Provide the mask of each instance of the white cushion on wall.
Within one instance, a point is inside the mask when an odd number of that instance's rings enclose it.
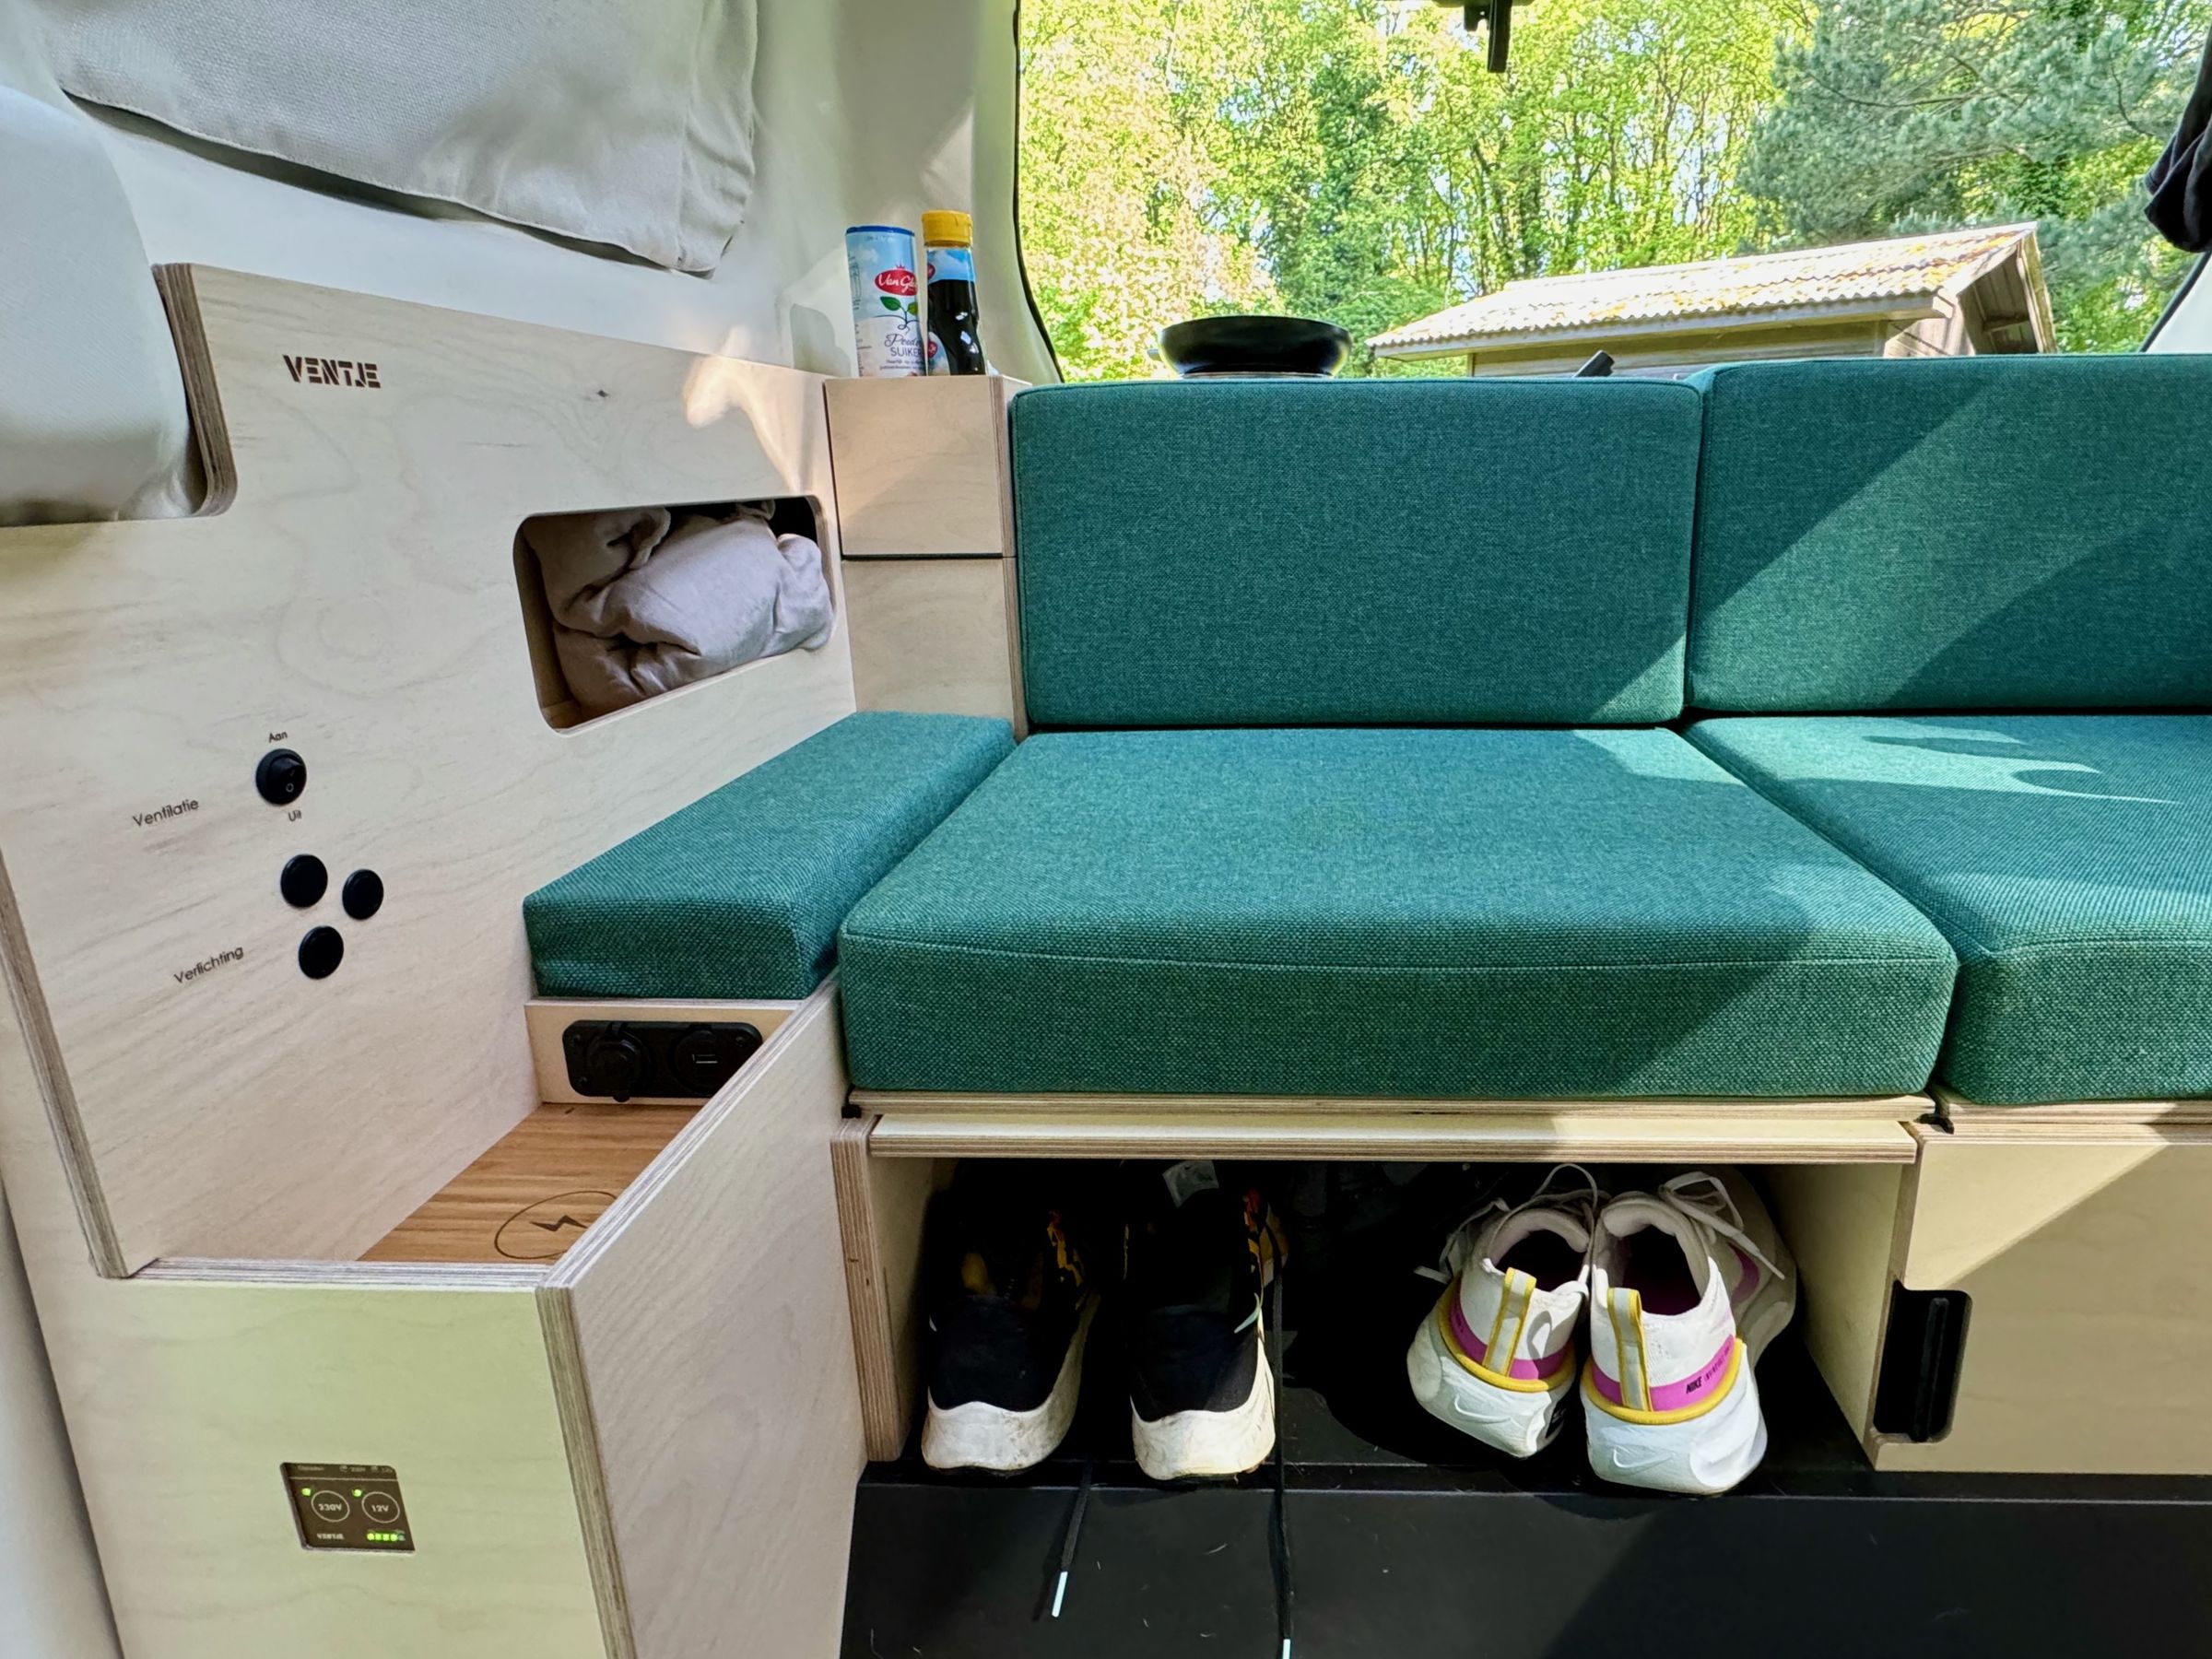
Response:
[[[130,206],[93,126],[80,112],[6,84],[0,86],[0,524],[168,515],[189,511],[194,489],[187,412],[173,342]],[[6,72],[23,78],[21,64]]]
[[[379,0],[373,5],[318,5],[282,0],[41,0],[56,75],[71,95],[147,116],[192,135],[408,194],[454,202],[518,224],[620,248],[661,265],[698,272],[713,268],[742,218],[751,182],[756,0]]]

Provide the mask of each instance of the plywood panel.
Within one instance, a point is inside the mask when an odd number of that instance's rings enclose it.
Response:
[[[1888,1441],[1877,1448],[1880,1468],[2212,1474],[2212,1415],[2205,1410],[2212,1365],[2212,1126],[2074,1124],[2027,1130],[1924,1132],[1903,1281],[1913,1289],[1963,1289],[1971,1299],[1953,1428],[1943,1441],[1919,1445]]]
[[[213,517],[0,531],[0,946],[47,1075],[41,1094],[76,1172],[95,1260],[113,1275],[162,1254],[346,1258],[363,1251],[537,1103],[528,1043],[513,1012],[531,989],[519,904],[531,889],[827,724],[853,707],[846,634],[564,733],[541,719],[512,566],[515,526],[529,514],[651,502],[833,495],[819,378],[228,273],[195,274],[206,354],[195,382],[216,384],[235,464],[235,499]],[[351,923],[332,895],[305,913],[277,897],[276,873],[295,853],[382,873],[389,898],[373,922]],[[290,808],[265,804],[253,785],[257,761],[279,743],[307,758],[309,787]],[[299,940],[315,924],[338,927],[347,947],[336,975],[312,982],[294,964]],[[309,359],[352,364],[351,378],[304,372]]]
[[[350,1285],[190,1282],[156,1278],[108,1286],[52,1337],[103,1361],[74,1368],[71,1419],[126,1653],[156,1659],[220,1659],[301,1653],[372,1659],[410,1653],[462,1659],[598,1659],[605,1650],[533,1291],[524,1287],[473,1289],[373,1280],[375,1270],[354,1267]],[[301,1548],[278,1470],[285,1461],[388,1463],[397,1471],[419,1547],[412,1556],[366,1557]]]
[[[1156,1109],[1148,1112],[911,1111],[883,1113],[870,1136],[872,1153],[888,1158],[1004,1157],[1336,1159],[1393,1161],[1430,1159],[1792,1162],[1904,1163],[1913,1158],[1913,1139],[1895,1119],[1794,1113],[1765,1119],[1681,1114],[1489,1112],[1224,1113]]]
[[[1018,383],[986,376],[888,380],[845,379],[828,382],[827,397],[844,552],[847,558],[1005,557],[1013,551],[1006,478],[1006,401]]]
[[[1028,1094],[873,1090],[855,1088],[851,1097],[854,1105],[885,1113],[974,1112],[995,1115],[1010,1112],[1186,1112],[1206,1116],[1265,1116],[1343,1115],[1368,1118],[1379,1116],[1599,1116],[1641,1120],[1667,1118],[1724,1119],[1756,1124],[1808,1116],[1902,1123],[1930,1111],[1931,1101],[1926,1096],[1774,1100],[1680,1097],[1618,1100],[1593,1099],[1512,1100],[1288,1096],[1195,1096],[1088,1093]]]
[[[694,1117],[697,1108],[596,1104],[546,1105],[534,1112],[363,1255],[369,1262],[512,1263],[548,1265],[563,1254]]]
[[[860,708],[984,715],[1011,720],[1018,718],[1013,633],[1009,622],[1010,566],[1003,559],[933,559],[848,560],[844,571],[856,699]]]
[[[846,1089],[832,984],[808,1001],[732,1087],[715,1099],[586,1239],[557,1265],[543,1294],[575,1331],[577,1365],[596,1427],[604,1509],[639,1659],[716,1659],[734,1652],[824,1659],[837,1652],[854,1485],[865,1453],[830,1155]]]
[[[840,1125],[833,1142],[833,1164],[866,1451],[871,1460],[895,1460],[905,1447],[922,1386],[923,1333],[918,1294],[925,1218],[930,1197],[950,1174],[949,1162],[869,1158],[869,1120],[849,1119]]]
[[[34,1100],[24,1045],[7,1006],[0,1003],[0,1157],[122,1641],[130,1659],[222,1659],[310,1653],[342,1659],[429,1653],[454,1659],[601,1659],[607,1650],[582,1547],[581,1522],[534,1292],[542,1269],[164,1262],[126,1281],[96,1276]],[[407,1558],[306,1552],[300,1545],[278,1472],[288,1460],[388,1463],[397,1470],[422,1548]]]
[[[1807,1165],[1774,1169],[1766,1175],[1775,1218],[1796,1261],[1800,1286],[1797,1325],[1806,1347],[1846,1418],[1863,1438],[1868,1430],[1896,1263],[1901,1241],[1900,1207],[1912,1182],[1909,1168],[1867,1165]]]

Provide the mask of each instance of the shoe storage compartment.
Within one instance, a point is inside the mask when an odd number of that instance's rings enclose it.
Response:
[[[834,1646],[860,1430],[828,1148],[846,1093],[834,996],[738,1009],[767,1041],[712,1099],[613,1105],[579,1100],[559,1053],[569,1018],[699,1018],[691,1005],[534,1006],[521,907],[527,893],[852,712],[847,640],[771,659],[563,733],[542,717],[513,582],[513,526],[528,515],[625,500],[834,500],[818,378],[220,272],[171,284],[196,307],[200,394],[218,400],[238,472],[228,504],[195,519],[0,531],[0,956],[10,994],[0,1027],[0,1157],[124,1648],[136,1659],[288,1653],[707,1659],[745,1629],[768,1651],[819,1655]],[[398,1513],[303,1514],[287,1467],[388,1471]],[[305,350],[379,367],[373,382],[293,374]],[[354,871],[378,876],[381,909],[344,900]],[[371,1520],[380,1536],[333,1548],[318,1535]],[[321,885],[285,873],[303,857],[324,866]]]
[[[1830,1102],[1663,1101],[1582,1102],[1135,1101],[1100,1097],[1065,1100],[853,1093],[856,1115],[839,1128],[836,1153],[839,1201],[869,1457],[893,1459],[906,1448],[920,1392],[921,1321],[914,1302],[926,1203],[960,1158],[1171,1159],[1201,1157],[1290,1163],[1316,1160],[1419,1163],[1760,1166],[1770,1175],[1806,1166],[1867,1178],[1869,1194],[1889,1193],[1882,1225],[1893,1215],[1898,1178],[1916,1154],[1908,1122],[1933,1106],[1924,1097]],[[1779,1202],[1776,1218],[1794,1241]]]
[[[2139,1608],[2152,1646],[2187,1648],[2211,1608],[2183,1564],[2212,1539],[2212,1481],[2093,1473],[2089,1463],[2047,1474],[1946,1474],[1891,1466],[1824,1371],[1853,1316],[1853,1241],[1815,1231],[1836,1213],[1859,1223],[1886,1268],[1912,1164],[1768,1164],[1752,1171],[1799,1263],[1799,1313],[1758,1369],[1770,1445],[1758,1471],[1722,1500],[1690,1500],[1610,1485],[1591,1474],[1578,1429],[1525,1462],[1497,1453],[1426,1415],[1405,1386],[1405,1344],[1438,1288],[1410,1272],[1406,1253],[1341,1256],[1324,1269],[1292,1245],[1280,1416],[1300,1653],[1462,1644],[1467,1628],[1544,1652],[1632,1645],[1660,1655],[1756,1651],[1787,1630],[1793,1653],[1842,1657],[1875,1638],[1909,1652],[2003,1653],[2103,1641],[2115,1595]],[[1057,1453],[1016,1477],[937,1472],[870,1416],[871,1464],[859,1483],[842,1651],[853,1659],[906,1650],[1026,1655],[1276,1650],[1280,1578],[1272,1552],[1275,1472],[1171,1490],[1147,1479],[1131,1459],[1126,1395],[1095,1337],[1077,1422]],[[878,1214],[919,1228],[919,1206],[947,1171],[928,1159],[875,1157]],[[1804,1609],[1831,1598],[1839,1571],[1859,1588],[1849,1620],[1806,1620]],[[888,1294],[911,1287],[911,1256],[888,1265]],[[1052,1610],[1071,1528],[1073,1570],[1056,1617]],[[840,1144],[857,1157],[865,1132],[854,1123]],[[1970,1383],[1959,1410],[1980,1408]]]
[[[925,1200],[959,1157],[1319,1159],[1757,1165],[1776,1221],[1799,1262],[1798,1341],[1872,1466],[1881,1470],[2182,1476],[2212,1473],[2212,1438],[2200,1406],[2212,1347],[2212,1123],[2194,1105],[1988,1109],[1906,1100],[1854,1116],[1737,1101],[1443,1111],[1289,1110],[1292,1103],[1123,1106],[855,1095],[863,1104],[894,1107],[840,1129],[839,1187],[870,1457],[892,1458],[905,1447],[917,1393],[918,1330],[911,1301]]]

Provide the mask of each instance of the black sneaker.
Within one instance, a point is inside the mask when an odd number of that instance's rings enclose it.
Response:
[[[1084,1347],[1099,1302],[1077,1230],[1048,1200],[1058,1192],[1080,1199],[1050,1164],[961,1164],[952,1186],[932,1202],[924,1264],[924,1301],[931,1337],[926,1415],[921,1441],[924,1458],[932,1467],[1018,1471],[1039,1463],[1060,1444],[1077,1414]]]
[[[1159,1481],[1238,1475],[1257,1468],[1275,1444],[1275,1381],[1263,1347],[1262,1295],[1280,1262],[1281,1236],[1257,1187],[1232,1180],[1209,1160],[1190,1160],[1136,1179],[1129,1222],[1127,1311],[1132,1430],[1136,1459],[1147,1475]]]

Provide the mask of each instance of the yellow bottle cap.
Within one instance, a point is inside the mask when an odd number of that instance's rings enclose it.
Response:
[[[946,210],[931,210],[922,214],[923,240],[926,245],[967,244],[972,241],[972,219],[969,213]]]

